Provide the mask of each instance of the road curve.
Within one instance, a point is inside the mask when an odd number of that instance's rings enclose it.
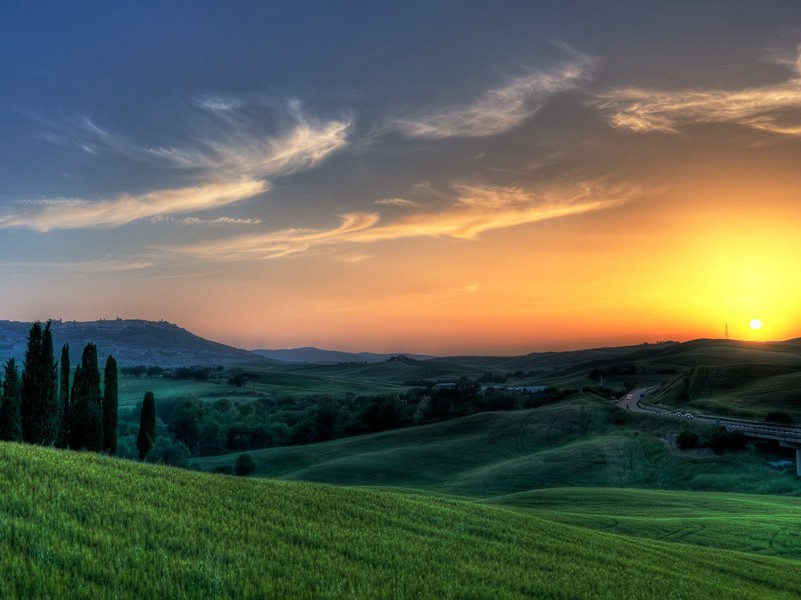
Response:
[[[801,444],[801,427],[790,425],[776,424],[734,419],[709,415],[701,415],[645,404],[644,400],[653,388],[639,388],[627,393],[617,402],[618,406],[627,410],[661,416],[689,422],[698,422],[724,428],[731,431],[739,431],[751,437],[776,440],[790,444]]]

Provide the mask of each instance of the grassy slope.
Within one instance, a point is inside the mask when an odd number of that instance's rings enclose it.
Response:
[[[242,388],[215,381],[205,382],[156,378],[143,379],[126,377],[120,378],[120,406],[140,404],[146,391],[153,391],[157,399],[170,401],[188,398],[214,400],[222,396],[229,396],[234,400],[252,400],[259,394],[276,394],[288,396],[329,395],[336,397],[343,397],[349,393],[357,395],[378,395],[404,392],[410,388],[390,382],[372,381],[349,379],[336,375],[294,372],[295,367],[253,367],[245,370],[258,376],[255,386],[249,384]]]
[[[303,446],[283,447],[250,452],[256,461],[258,475],[352,485],[398,486],[473,497],[489,497],[548,487],[577,486],[626,486],[777,493],[801,493],[801,483],[789,474],[779,472],[765,464],[769,458],[754,451],[699,457],[671,452],[663,440],[666,433],[687,426],[665,418],[622,412],[593,396],[587,395],[531,410],[480,414],[435,424]],[[233,464],[234,455],[196,459],[194,463],[204,469]]]
[[[657,386],[699,367],[725,367],[733,365],[762,365],[782,367],[786,370],[801,370],[801,347],[797,340],[768,343],[744,342],[733,340],[712,340],[702,339],[678,344],[658,344],[642,347],[626,354],[595,357],[591,360],[574,364],[556,365],[554,370],[533,378],[532,382],[547,383],[555,386],[579,388],[592,383],[588,373],[596,368],[609,370],[610,367],[632,365],[637,366],[637,374],[607,375],[605,384],[618,389],[628,381],[634,381],[638,387],[647,386]]]
[[[687,543],[797,558],[801,558],[801,499],[776,496],[654,490],[601,488],[555,488],[527,492],[494,498],[489,502],[526,508],[547,519],[606,531],[658,540]]]
[[[708,414],[719,414],[749,419],[762,420],[769,412],[780,411],[791,415],[797,422],[801,422],[801,365],[761,364],[750,363],[696,368],[661,387],[651,397],[652,402],[672,406],[686,406]]]
[[[4,443],[0,445],[0,560],[3,566],[2,594],[6,597],[139,598],[289,597],[296,598],[352,597],[591,598],[789,598],[801,595],[799,561],[618,536],[543,520],[519,511],[438,498],[369,490],[214,476],[99,457]]]

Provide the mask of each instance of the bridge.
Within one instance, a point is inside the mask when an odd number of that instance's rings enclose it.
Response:
[[[632,391],[622,397],[618,404],[626,409],[684,420],[688,422],[708,424],[728,430],[741,432],[748,437],[778,441],[782,447],[795,448],[796,462],[796,474],[801,478],[801,426],[758,422],[706,415],[699,415],[646,404],[643,401],[651,388],[645,388]]]

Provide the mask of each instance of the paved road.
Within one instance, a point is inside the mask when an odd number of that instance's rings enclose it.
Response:
[[[698,422],[726,428],[728,430],[741,432],[752,437],[777,440],[791,444],[801,444],[801,427],[792,425],[772,424],[767,423],[734,419],[709,415],[702,415],[661,407],[646,404],[645,400],[652,388],[639,388],[624,395],[616,404],[628,410],[663,416],[689,422]]]

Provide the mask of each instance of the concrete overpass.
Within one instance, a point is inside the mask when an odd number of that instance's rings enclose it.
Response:
[[[688,422],[709,424],[718,427],[722,427],[730,431],[738,431],[749,437],[761,439],[777,440],[781,446],[795,449],[796,459],[796,470],[797,476],[801,477],[801,426],[757,422],[705,415],[698,415],[687,412],[645,404],[644,400],[651,389],[637,389],[623,396],[618,404],[626,409],[684,420]]]

